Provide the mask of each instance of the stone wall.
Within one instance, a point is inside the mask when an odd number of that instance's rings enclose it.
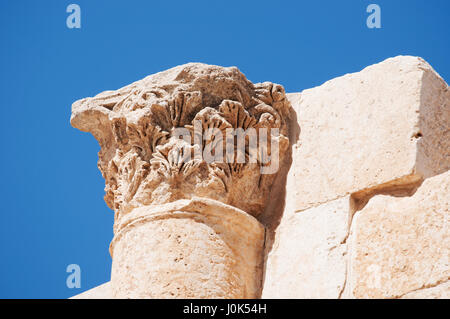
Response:
[[[449,212],[450,190],[450,92],[446,83],[426,62],[419,58],[406,56],[393,58],[369,67],[358,73],[350,74],[329,81],[319,87],[288,95],[297,115],[301,131],[299,139],[293,146],[293,161],[288,176],[285,208],[266,262],[263,298],[358,298],[449,297],[448,281],[450,274],[449,258],[450,252]]]
[[[291,107],[289,111],[281,87],[269,83],[257,84],[255,94],[248,82],[234,69],[227,69],[233,79],[227,85],[239,80],[251,98],[239,97],[244,106],[255,98],[261,103],[266,103],[282,115],[283,136],[289,137],[291,149],[284,151],[279,173],[268,181],[262,197],[271,197],[269,202],[257,198],[251,206],[238,200],[249,186],[235,181],[236,200],[224,196],[215,199],[252,214],[266,230],[260,292],[234,294],[227,297],[249,296],[267,298],[449,298],[450,254],[449,210],[450,194],[450,94],[447,83],[424,61],[418,57],[400,56],[368,67],[360,72],[333,79],[318,87],[286,95]],[[112,147],[105,136],[118,133],[100,133],[86,117],[96,112],[93,102],[98,100],[105,105],[98,109],[99,118],[119,101],[117,96],[129,94],[138,85],[133,84],[118,91],[74,103],[79,122],[74,125],[97,134],[100,144]],[[79,298],[95,298],[126,297],[128,292],[117,293],[121,288],[108,283],[74,297]],[[107,199],[114,210],[127,218],[132,215],[123,197],[108,195],[119,188],[107,187]],[[166,76],[187,81],[189,74],[178,67],[154,76],[157,82]],[[104,171],[111,172],[107,162],[113,156],[111,151],[103,151],[99,164]],[[166,291],[144,293],[130,295],[131,297],[168,296]],[[223,279],[211,278],[209,286],[226,285]],[[226,296],[227,287],[209,296]],[[241,271],[231,271],[230,278],[246,271],[246,267]],[[265,96],[257,95],[268,90],[273,92]],[[113,119],[114,125],[121,126],[120,120]],[[234,234],[233,225],[225,230]],[[142,285],[148,290],[155,284]],[[178,272],[175,280],[183,282]],[[191,282],[188,274],[183,281]]]

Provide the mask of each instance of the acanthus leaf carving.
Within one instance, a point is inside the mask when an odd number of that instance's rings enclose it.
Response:
[[[208,197],[242,209],[255,216],[261,213],[276,172],[263,177],[260,168],[268,165],[267,158],[271,158],[272,143],[281,141],[279,152],[282,158],[287,148],[287,118],[290,106],[282,86],[268,82],[253,84],[247,80],[237,68],[225,68],[200,64],[189,64],[153,75],[119,90],[105,92],[96,97],[75,102],[72,119],[78,128],[93,132],[101,142],[102,150],[99,154],[99,167],[105,179],[105,202],[119,214],[123,214],[132,207],[161,203],[194,196]],[[102,125],[99,129],[87,121],[97,121],[96,116],[102,116]],[[243,148],[239,147],[240,132],[242,136]],[[255,143],[265,141],[264,146]],[[207,160],[207,154],[214,160]],[[256,160],[251,162],[255,153]]]

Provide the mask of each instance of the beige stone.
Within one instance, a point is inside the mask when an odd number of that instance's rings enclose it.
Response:
[[[450,168],[450,93],[448,86],[426,62],[417,57],[399,56],[368,67],[360,72],[346,75],[329,81],[318,87],[306,90],[300,93],[288,94],[288,98],[295,109],[301,130],[300,138],[293,150],[293,161],[290,173],[294,176],[292,183],[287,185],[290,197],[295,197],[295,210],[303,210],[351,193],[370,188],[410,176],[425,178],[444,172]]]
[[[317,298],[449,298],[449,257],[450,241],[448,228],[450,168],[450,92],[446,83],[425,61],[416,57],[400,56],[329,81],[318,87],[286,95],[282,86],[268,82],[253,84],[237,69],[191,63],[152,75],[118,90],[104,92],[94,97],[80,100],[73,104],[71,123],[75,127],[93,134],[101,146],[98,165],[105,179],[105,201],[115,212],[114,237],[110,249],[113,260],[111,282],[80,294],[76,298],[256,298]],[[255,129],[259,137],[264,129],[272,129],[266,155],[259,153],[255,164],[249,161],[252,150],[250,136],[245,140],[244,163],[234,160],[224,163],[206,161],[190,155],[212,149],[225,140],[209,136],[198,142],[195,121],[200,121],[201,130]],[[269,174],[262,173],[265,157],[278,160],[276,172]],[[179,139],[178,128],[186,129],[189,140]],[[233,152],[238,155],[238,147],[233,144]]]
[[[214,199],[241,209],[254,216],[260,215],[265,207],[273,180],[277,171],[269,174],[262,173],[262,168],[281,163],[288,147],[288,119],[291,108],[282,86],[268,82],[253,84],[235,67],[227,68],[196,63],[189,63],[147,77],[115,91],[106,91],[94,97],[76,101],[72,106],[71,124],[78,129],[92,133],[101,145],[98,165],[105,179],[105,202],[116,212],[116,221],[136,207],[173,202],[180,199],[189,199],[196,196]],[[244,159],[240,162],[237,141],[232,146],[232,160],[225,159],[228,129],[255,130],[259,142],[263,129],[268,132],[266,154],[257,153],[256,162],[251,162],[250,155],[255,149],[250,146],[249,140],[245,140]],[[215,149],[218,144],[224,155],[217,160],[208,162],[205,154]],[[214,129],[221,133],[220,139],[215,135],[208,138],[208,129]],[[271,157],[272,145],[278,145],[276,156]]]
[[[262,298],[339,298],[345,285],[347,262],[347,248],[346,241],[349,229],[350,198],[348,196],[296,213],[286,210],[280,225],[277,230],[277,237],[267,260],[263,293]]]
[[[301,131],[299,140],[293,145],[292,164],[287,177],[285,207],[266,260],[263,297],[272,298],[323,298],[356,297],[349,293],[350,252],[373,241],[368,239],[350,247],[347,237],[354,213],[364,207],[367,203],[384,194],[394,196],[392,200],[411,197],[424,179],[446,172],[450,166],[450,95],[447,85],[424,60],[414,57],[397,57],[369,67],[360,72],[333,79],[318,87],[287,95],[296,112]],[[436,258],[444,258],[449,245],[443,242],[449,231],[435,234],[440,242],[434,253]],[[428,198],[431,206],[437,201],[442,205],[446,198]],[[378,244],[380,249],[390,249],[391,242],[383,241]],[[420,225],[411,225],[411,231],[422,232]],[[433,260],[423,260],[424,265],[430,265]]]
[[[362,298],[390,298],[401,297],[409,292],[433,286],[448,280],[450,276],[450,267],[449,263],[450,247],[449,215],[450,211],[450,171],[424,181],[412,197],[396,197],[384,195],[379,195],[371,198],[367,205],[354,216],[350,240],[351,250],[349,280],[349,297]]]
[[[262,255],[264,240],[264,228],[255,218],[236,208],[211,200],[195,198],[190,200],[180,200],[172,203],[150,207],[148,206],[137,208],[127,216],[127,221],[116,232],[111,247],[111,253],[113,260],[111,279],[114,298],[260,298]]]
[[[289,128],[291,108],[282,86],[268,82],[253,84],[235,67],[227,68],[196,63],[189,63],[147,77],[118,90],[104,92],[94,97],[76,101],[72,107],[71,124],[78,129],[92,133],[100,145],[98,166],[105,180],[105,202],[115,211],[114,236],[110,250],[112,258],[111,293],[114,298],[260,298],[265,230],[256,218],[265,211],[273,183],[289,149]]]

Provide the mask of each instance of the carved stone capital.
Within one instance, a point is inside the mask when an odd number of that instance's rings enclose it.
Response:
[[[116,213],[116,222],[137,207],[169,203],[178,200],[199,197],[213,199],[240,209],[254,216],[259,215],[264,209],[272,183],[289,144],[287,121],[290,106],[282,86],[268,82],[253,84],[235,67],[226,68],[195,63],[190,63],[155,74],[115,91],[104,92],[94,97],[80,100],[73,104],[71,122],[74,127],[93,134],[101,146],[98,165],[105,179],[105,201]]]

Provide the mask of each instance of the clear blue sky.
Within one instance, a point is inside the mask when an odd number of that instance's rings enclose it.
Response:
[[[226,66],[236,65],[253,82],[271,81],[283,84],[288,92],[297,92],[346,73],[358,71],[367,66],[396,55],[414,55],[423,57],[448,81],[450,77],[449,44],[450,18],[450,0],[404,0],[254,1],[138,1],[62,0],[46,1],[2,0],[0,6],[0,39],[1,141],[0,298],[66,298],[109,280],[111,263],[108,248],[112,235],[113,213],[103,201],[104,181],[96,166],[99,147],[93,137],[71,127],[69,123],[72,101],[110,89],[116,89],[150,74],[187,62],[201,62]],[[66,28],[66,7],[71,3],[80,4],[82,26],[79,30]],[[366,28],[366,6],[371,3],[380,4],[382,29]],[[66,265],[79,264],[82,270],[81,289],[66,288]]]

